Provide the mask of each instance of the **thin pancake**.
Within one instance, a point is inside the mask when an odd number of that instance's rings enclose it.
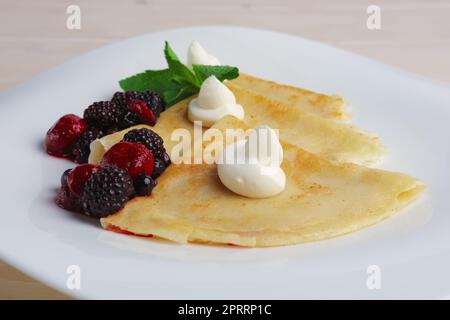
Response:
[[[214,243],[230,243],[242,246],[256,247],[277,246],[326,239],[358,230],[387,218],[412,201],[425,188],[421,182],[404,174],[368,168],[352,164],[340,164],[331,162],[287,143],[283,143],[284,157],[282,166],[287,178],[285,191],[274,197],[265,199],[250,199],[235,194],[222,185],[217,175],[216,165],[171,165],[159,179],[151,197],[138,197],[128,202],[123,210],[101,220],[102,226],[107,229],[113,226],[140,235],[152,235],[183,243],[188,241]],[[217,128],[244,127],[238,120],[229,117],[218,123]]]
[[[236,86],[231,83],[226,84],[234,93],[238,102],[244,107],[245,113],[244,123],[249,127],[255,127],[261,124],[266,124],[280,131],[280,138],[286,142],[333,161],[351,162],[359,164],[371,164],[379,160],[384,153],[384,149],[378,138],[374,135],[366,133],[352,126],[327,119],[286,104],[269,99],[264,96]],[[165,145],[170,154],[172,147],[179,142],[171,140],[172,132],[176,129],[186,129],[192,136],[193,132],[193,125],[187,118],[186,111],[190,99],[186,99],[164,111],[152,129],[164,139]],[[129,129],[106,137],[91,144],[91,154],[89,162],[97,164],[106,149],[114,143],[118,142]]]
[[[304,111],[307,111],[316,114],[325,118],[343,121],[347,121],[349,117],[349,112],[346,103],[342,97],[335,95],[327,95],[287,85],[282,84],[241,73],[237,79],[230,81],[234,84],[244,89],[250,90],[257,94],[263,95],[273,100],[290,105],[294,106]]]

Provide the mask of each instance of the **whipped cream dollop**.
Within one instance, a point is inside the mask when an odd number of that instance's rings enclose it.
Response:
[[[192,68],[193,63],[194,64],[205,65],[220,65],[220,61],[214,56],[210,54],[196,41],[192,42],[188,49],[187,60],[187,64],[189,68]]]
[[[236,103],[235,95],[221,82],[213,75],[212,75],[202,83],[198,97],[191,100],[188,106],[188,119],[193,122],[196,121],[202,121],[202,126],[209,127],[222,118],[227,115],[231,115],[241,120],[244,118],[244,110],[242,106]]]
[[[248,138],[229,145],[224,149],[219,159],[218,167],[218,175],[223,184],[232,191],[240,195],[251,198],[265,198],[274,196],[280,193],[285,189],[286,179],[284,171],[280,168],[283,158],[283,150],[275,131],[267,126],[259,126],[252,131]]]

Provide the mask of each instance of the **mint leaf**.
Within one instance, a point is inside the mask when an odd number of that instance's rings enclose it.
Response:
[[[198,92],[203,81],[210,76],[215,75],[221,81],[234,79],[239,76],[239,72],[238,68],[230,66],[219,66],[193,65],[193,71],[181,62],[176,54],[172,49],[166,40],[164,50],[164,54],[168,65],[168,69],[156,70],[147,70],[143,72],[119,81],[120,87],[125,91],[154,91],[160,94],[168,107]]]
[[[192,87],[184,86],[186,87],[182,87],[178,90],[168,90],[164,92],[163,97],[164,100],[167,106],[170,106],[193,95],[198,92],[198,89]]]
[[[171,61],[169,65],[169,69],[173,72],[175,80],[176,80],[181,83],[183,83],[183,82],[199,89],[201,85],[194,73],[185,65],[179,61]]]
[[[220,81],[236,79],[239,75],[239,70],[237,67],[227,66],[217,65],[219,66],[201,65],[197,65],[193,64],[193,70],[199,82],[202,83],[206,79],[212,75],[213,75]]]
[[[156,92],[161,93],[173,87],[174,85],[172,82],[174,76],[172,71],[168,69],[161,70],[148,70],[125,79],[119,81],[120,87],[125,91],[142,91],[151,90]]]
[[[201,82],[200,83],[194,73],[185,65],[181,62],[175,53],[172,49],[166,40],[164,51],[165,57],[169,68],[174,74],[178,82],[182,83],[184,82],[189,85],[200,88]]]
[[[184,78],[178,79],[180,78],[169,69],[165,69],[163,70],[148,70],[142,73],[137,74],[131,77],[119,81],[120,87],[125,91],[145,91],[150,90],[159,93],[163,98],[166,105],[170,106],[198,92],[198,88],[185,81]]]
[[[169,61],[180,61],[178,57],[171,47],[167,41],[165,41],[165,45],[164,50],[165,58],[169,65]]]

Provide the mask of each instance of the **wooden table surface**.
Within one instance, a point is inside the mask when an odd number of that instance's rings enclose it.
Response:
[[[358,53],[433,79],[450,83],[450,0],[331,0],[228,0],[224,1],[202,0],[125,0],[119,1],[89,0],[0,0],[0,90],[7,89],[39,72],[79,54],[114,41],[144,33],[177,27],[201,25],[234,25],[254,27],[285,32],[323,42]],[[28,277],[15,269],[0,261],[0,299],[40,299],[65,298],[65,296]],[[66,26],[66,9],[71,3],[81,7],[81,30],[69,30]],[[381,30],[369,30],[366,25],[368,6],[373,4],[381,8]]]

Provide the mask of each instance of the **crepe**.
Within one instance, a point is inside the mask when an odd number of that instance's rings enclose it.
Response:
[[[183,165],[170,165],[159,179],[151,196],[135,198],[127,203],[124,209],[108,217],[101,219],[102,226],[106,229],[121,230],[139,235],[151,235],[182,243],[193,242],[230,244],[251,247],[264,247],[285,245],[327,239],[361,229],[387,218],[416,198],[424,188],[423,183],[404,174],[368,168],[352,164],[342,164],[330,162],[291,144],[282,142],[284,157],[282,168],[286,175],[286,189],[278,195],[264,199],[251,199],[235,194],[223,186],[217,174],[216,164]],[[227,117],[217,123],[216,128],[245,128],[246,124],[232,117]]]
[[[375,163],[381,159],[386,151],[376,135],[365,132],[354,126],[324,118],[290,105],[267,98],[265,95],[257,94],[249,90],[241,88],[231,83],[227,83],[228,88],[232,90],[237,100],[245,109],[245,124],[250,127],[255,127],[261,124],[267,125],[275,129],[279,129],[280,139],[288,143],[333,161],[348,162],[367,165]]]
[[[376,135],[366,133],[353,126],[335,121],[304,111],[299,108],[276,101],[237,86],[231,83],[226,83],[236,97],[237,103],[241,104],[245,111],[244,123],[251,128],[263,124],[268,125],[274,129],[279,129],[280,138],[287,143],[300,147],[309,152],[315,153],[321,157],[334,161],[349,162],[360,164],[372,164],[378,161],[384,154],[384,149]],[[185,99],[162,113],[155,126],[150,128],[163,137],[165,146],[170,156],[172,148],[179,142],[170,138],[175,129],[185,129],[193,136],[193,125],[187,118],[187,107],[190,99]],[[121,140],[125,133],[133,128],[129,128],[94,142],[91,147],[90,163],[99,163],[104,152],[113,144]]]
[[[337,95],[327,95],[287,85],[277,83],[272,81],[266,80],[241,73],[237,79],[231,81],[231,83],[240,87],[251,91],[257,94],[263,95],[273,100],[299,108],[301,110],[313,113],[326,118],[343,121],[347,121],[351,115],[343,98]]]

